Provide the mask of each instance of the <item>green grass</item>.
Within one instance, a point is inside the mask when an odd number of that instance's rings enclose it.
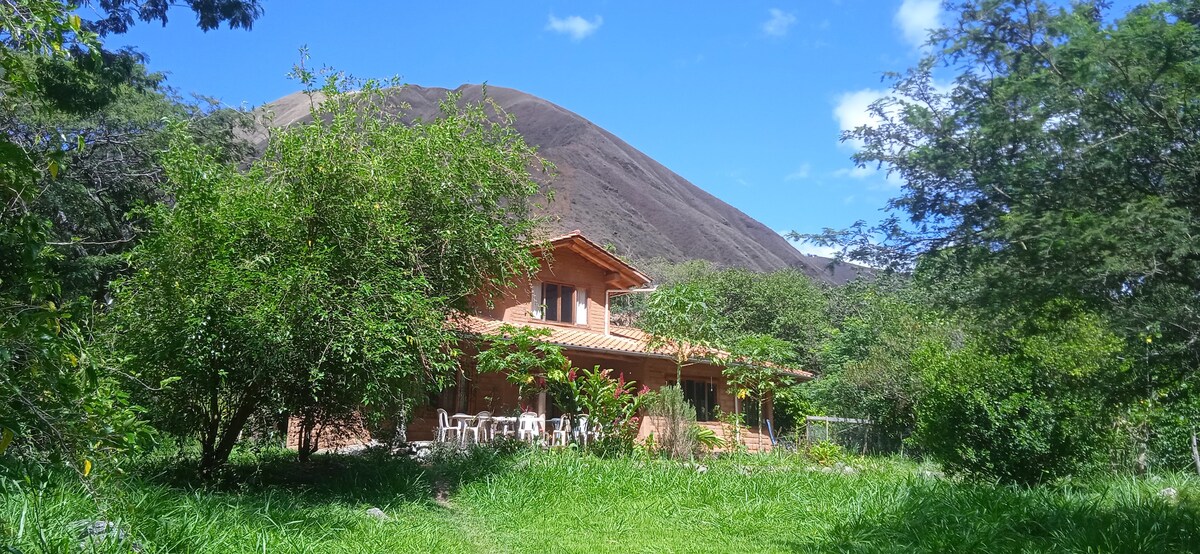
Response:
[[[427,467],[409,461],[378,457],[351,458],[324,456],[305,468],[278,454],[242,459],[213,483],[188,483],[186,466],[145,462],[125,477],[105,476],[98,467],[90,494],[78,480],[62,477],[39,492],[7,490],[0,500],[0,553],[8,543],[26,553],[78,551],[79,538],[69,522],[100,517],[121,522],[149,552],[235,553],[240,552],[583,552],[1200,552],[1200,480],[1180,475],[1146,478],[1117,477],[1026,489],[958,482],[923,476],[924,468],[899,460],[857,460],[861,472],[851,475],[822,472],[797,458],[747,456],[705,461],[706,473],[675,462],[653,459],[604,460],[569,452],[507,455],[478,452],[468,458],[451,458]],[[364,512],[378,506],[392,518],[378,522]],[[1179,490],[1178,500],[1163,499],[1158,492],[1168,486]],[[443,502],[437,499],[438,488],[450,490]],[[95,552],[118,552],[117,548],[94,548]]]

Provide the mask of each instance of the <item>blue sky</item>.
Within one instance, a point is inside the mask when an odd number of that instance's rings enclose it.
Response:
[[[174,11],[171,25],[141,24],[126,35],[109,38],[109,46],[132,45],[148,55],[151,69],[169,73],[168,83],[185,93],[204,93],[231,105],[257,106],[298,89],[286,76],[306,45],[315,65],[329,65],[361,77],[400,76],[405,83],[446,87],[482,82],[519,89],[554,102],[600,125],[704,189],[776,230],[810,232],[880,218],[880,208],[899,188],[878,173],[853,169],[850,146],[839,142],[840,130],[865,122],[865,106],[883,92],[882,72],[907,68],[916,61],[925,32],[942,18],[938,0],[812,0],[756,2],[400,2],[264,1],[265,12],[252,31],[198,32],[189,13]]]

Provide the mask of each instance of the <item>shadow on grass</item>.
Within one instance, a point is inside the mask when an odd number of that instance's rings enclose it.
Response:
[[[788,541],[787,550],[815,552],[1200,552],[1200,498],[1186,494],[1177,499],[1163,498],[1146,485],[1130,480],[1096,490],[1078,492],[1049,487],[1026,489],[978,484],[914,481],[896,489],[890,501],[866,502],[861,510],[838,524],[826,535],[813,541]]]
[[[512,448],[500,449],[481,447],[463,451],[451,450],[440,451],[426,461],[418,461],[405,456],[393,455],[383,450],[370,450],[357,454],[316,454],[306,463],[300,463],[294,451],[274,450],[257,453],[242,452],[232,457],[228,464],[208,476],[202,476],[194,460],[174,458],[142,462],[132,473],[147,482],[177,490],[201,491],[212,494],[235,494],[246,499],[258,494],[269,495],[287,494],[300,504],[342,503],[379,505],[433,500],[472,481],[485,478],[511,466],[512,459],[521,451]]]

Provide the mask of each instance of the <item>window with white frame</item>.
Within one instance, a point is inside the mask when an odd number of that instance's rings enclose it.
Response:
[[[556,283],[534,283],[532,291],[531,314],[535,319],[583,325],[587,325],[587,307],[586,290],[577,288],[571,285]]]

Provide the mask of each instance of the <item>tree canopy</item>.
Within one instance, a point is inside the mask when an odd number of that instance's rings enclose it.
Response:
[[[313,122],[271,130],[266,152],[246,170],[215,158],[180,128],[164,161],[173,204],[156,206],[149,212],[153,230],[132,253],[133,273],[119,286],[115,306],[131,368],[146,382],[173,382],[145,400],[158,409],[160,428],[202,440],[204,468],[224,462],[249,418],[258,413],[340,416],[364,406],[390,410],[446,383],[457,367],[456,335],[448,321],[476,292],[506,289],[538,267],[527,245],[537,221],[529,211],[539,188],[529,169],[544,165],[492,104],[460,106],[454,95],[443,101],[441,118],[413,124],[386,109],[386,91],[373,83],[331,78],[322,90],[311,90]],[[301,81],[311,86],[317,76],[300,71]]]
[[[972,0],[947,4],[957,19],[931,36],[929,55],[908,71],[891,75],[892,93],[870,106],[875,122],[847,132],[843,137],[863,145],[854,158],[861,167],[878,166],[903,182],[900,195],[889,202],[892,215],[876,226],[861,222],[847,231],[829,231],[815,239],[843,244],[849,257],[914,273],[933,301],[970,312],[990,329],[1005,329],[1013,317],[1042,312],[1060,301],[1097,315],[1125,341],[1124,354],[1138,359],[1125,391],[1129,419],[1143,426],[1159,412],[1178,425],[1200,416],[1194,393],[1200,361],[1200,246],[1195,238],[1200,231],[1200,103],[1200,3],[1190,0],[1149,2],[1115,14],[1107,2],[1076,2],[1065,8],[1045,1]],[[1182,438],[1165,428],[1159,433],[1181,453]]]

